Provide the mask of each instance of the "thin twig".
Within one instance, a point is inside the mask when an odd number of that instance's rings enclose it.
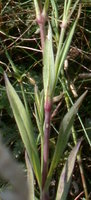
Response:
[[[79,200],[79,199],[84,193],[84,191],[83,191],[73,200]]]

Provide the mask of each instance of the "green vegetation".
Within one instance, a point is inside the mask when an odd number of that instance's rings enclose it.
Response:
[[[1,177],[8,181],[8,185],[1,180],[0,184],[1,188],[0,199],[19,200],[24,199],[35,200],[49,200],[82,199],[89,200],[91,195],[90,192],[91,182],[89,174],[90,170],[91,126],[91,107],[90,100],[91,96],[90,81],[91,81],[90,52],[91,47],[90,36],[91,32],[90,27],[90,17],[91,13],[90,9],[91,1],[79,1],[65,0],[64,3],[56,0],[46,0],[42,2],[41,0],[17,1],[2,1],[0,3],[0,87],[0,112],[1,116],[0,123],[0,131],[5,144],[9,147],[14,156],[23,166],[26,176],[22,173],[18,176],[21,167],[15,162],[7,151],[6,147],[1,142],[0,151],[1,158],[0,165],[0,173]],[[18,187],[17,183],[22,181],[24,187]],[[28,180],[28,187],[25,185]],[[81,107],[78,114],[78,108]],[[9,189],[5,191],[6,187]]]

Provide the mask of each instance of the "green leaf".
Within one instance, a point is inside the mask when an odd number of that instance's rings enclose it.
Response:
[[[32,164],[39,186],[41,186],[41,174],[40,163],[38,153],[34,136],[34,132],[33,131],[31,119],[27,113],[26,108],[25,110],[24,106],[21,101],[15,90],[12,86],[7,77],[5,73],[5,80],[7,93],[12,110],[18,127],[20,134],[26,149],[30,160]]]
[[[36,13],[36,18],[39,19],[40,17],[41,10],[40,5],[40,1],[38,0],[34,0],[35,9]]]
[[[81,143],[81,139],[75,147],[74,147],[69,156],[65,164],[60,176],[58,187],[57,191],[56,200],[66,200],[66,199],[69,189],[72,177],[72,173],[73,171],[76,158],[77,154],[78,151]]]
[[[49,0],[45,0],[45,1],[42,14],[45,16],[47,15],[47,13],[49,5]]]
[[[44,132],[43,133],[44,120],[44,94],[42,90],[40,93],[37,87],[37,86],[35,86],[35,115],[38,128],[39,132],[38,139],[37,137],[37,142],[38,144],[41,138],[41,170],[43,166],[43,138]]]
[[[48,95],[51,97],[53,92],[53,87],[55,79],[55,73],[54,58],[53,50],[52,39],[52,32],[50,24],[49,23],[48,35],[45,42],[43,57],[43,65],[44,63],[43,72],[43,78],[44,88],[45,100]]]
[[[35,103],[39,117],[40,122],[42,120],[42,116],[40,110],[40,104],[41,100],[40,95],[40,91],[39,91],[37,86],[35,84]]]
[[[77,6],[80,1],[81,0],[77,0],[77,2],[76,0],[73,6],[72,4],[72,8],[70,12],[69,11],[68,21],[70,19]]]
[[[59,58],[59,63],[58,61],[59,65],[57,66],[56,67],[56,75],[57,79],[58,79],[60,72],[63,66],[65,60],[68,52],[69,50],[69,49],[72,39],[76,26],[77,22],[77,20],[76,20],[73,25],[71,29],[65,42],[64,45],[63,44],[61,51],[60,49],[60,54],[58,60]]]
[[[39,131],[40,132],[42,137],[43,137],[43,117],[44,109],[43,111],[44,107],[43,94],[43,90],[40,94],[40,92],[37,87],[36,85],[35,88],[35,112],[36,120]]]
[[[63,119],[62,123],[61,123],[58,137],[56,146],[55,150],[51,164],[48,175],[46,185],[47,188],[49,184],[54,170],[56,167],[59,161],[62,156],[67,144],[69,137],[71,133],[71,130],[74,120],[75,117],[82,102],[87,92],[86,90],[85,94],[84,92],[82,96],[81,94],[81,96],[71,108],[68,113],[67,113]]]
[[[5,53],[10,63],[13,70],[18,77],[20,77],[20,76],[19,72],[11,58],[7,50],[5,50]]]
[[[27,152],[25,154],[26,165],[27,167],[27,172],[28,186],[29,196],[29,200],[35,200],[34,193],[34,177],[32,167],[28,157]]]
[[[66,12],[67,14],[66,14],[68,17],[68,12],[69,13],[72,1],[73,0],[69,0],[67,3]]]
[[[67,37],[66,37],[65,41],[64,41],[66,29],[67,24],[70,18],[76,7],[78,3],[78,0],[75,3],[72,8],[70,12],[69,11],[71,3],[71,1],[69,0],[70,1],[65,1],[64,8],[64,12],[63,16],[62,25],[60,36],[58,48],[55,61],[55,67],[56,75],[54,87],[55,87],[56,83],[57,83],[60,72],[63,67],[64,62],[66,58],[67,54],[69,50],[73,35],[78,21],[81,10],[81,7],[79,6],[78,14],[76,19],[73,24],[69,32]]]
[[[51,0],[52,12],[52,16],[51,21],[53,32],[56,34],[54,36],[58,47],[59,35],[59,30],[58,26],[59,28],[58,17],[58,8],[57,4],[55,0]]]

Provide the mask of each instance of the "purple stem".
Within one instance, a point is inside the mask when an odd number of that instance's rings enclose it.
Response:
[[[40,33],[41,43],[42,51],[44,49],[45,35],[45,28],[46,16],[42,16],[44,15],[41,13],[39,19],[38,17],[37,22],[40,28]]]
[[[40,31],[41,43],[42,51],[44,48],[45,36],[45,25],[44,24],[40,24]]]
[[[47,99],[44,107],[45,111],[45,121],[44,136],[44,140],[43,155],[43,165],[42,180],[42,192],[44,188],[47,176],[48,166],[49,149],[49,143],[50,133],[50,129],[51,113],[52,103],[50,99]],[[43,191],[43,194],[42,200],[48,200],[48,198],[47,193],[46,195]]]
[[[44,192],[43,194],[42,192],[42,196],[41,200],[49,200],[49,195]]]

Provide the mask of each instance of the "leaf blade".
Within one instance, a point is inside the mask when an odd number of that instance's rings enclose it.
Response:
[[[61,174],[60,177],[57,191],[56,200],[66,200],[66,199],[69,189],[72,177],[72,174],[74,167],[77,154],[78,151],[81,143],[81,139],[77,144],[72,150],[64,166]]]
[[[61,124],[58,137],[56,146],[52,160],[48,174],[46,183],[46,187],[48,187],[52,176],[53,172],[57,165],[63,153],[68,141],[69,137],[71,133],[71,128],[73,124],[74,120],[75,117],[78,111],[78,109],[80,106],[87,92],[87,91],[83,93],[76,102],[71,108],[68,113],[67,113],[63,119],[62,123]]]
[[[35,200],[34,189],[34,179],[32,167],[28,157],[27,152],[25,152],[25,157],[27,169],[27,173],[28,185],[29,199],[30,200]]]
[[[44,63],[43,72],[43,79],[44,87],[45,99],[47,96],[49,91],[49,95],[52,96],[54,82],[55,80],[55,72],[54,57],[53,51],[52,38],[52,33],[51,26],[49,23],[48,35],[46,39],[45,44],[43,56],[43,65]]]
[[[5,79],[6,89],[10,104],[16,121],[20,134],[26,149],[29,156],[29,158],[33,166],[34,171],[38,182],[39,186],[41,186],[41,174],[40,163],[37,149],[35,140],[33,131],[31,125],[31,121],[29,121],[29,116],[28,116],[26,111],[22,103],[15,90],[9,81],[5,73]]]
[[[60,66],[56,66],[56,75],[58,79],[61,70],[63,66],[65,60],[70,47],[70,46],[74,32],[77,24],[77,18],[74,23],[73,24],[73,25],[70,30],[69,34],[66,40],[65,39],[65,43],[63,45],[61,50],[60,51],[59,60],[60,58],[59,65]]]

